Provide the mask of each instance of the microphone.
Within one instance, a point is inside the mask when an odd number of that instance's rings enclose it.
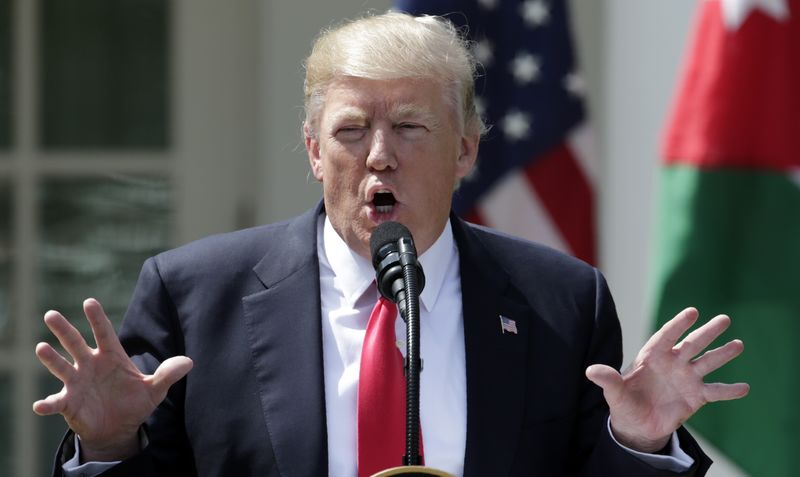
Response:
[[[377,285],[381,295],[397,304],[403,319],[407,321],[408,303],[407,296],[415,291],[417,295],[424,288],[425,280],[423,269],[417,260],[417,254],[411,233],[405,226],[397,222],[384,222],[374,230],[370,240],[372,263],[376,271],[376,277]]]
[[[370,239],[370,245],[373,265],[376,271],[377,286],[382,296],[398,304],[401,315],[406,323],[406,358],[405,365],[406,387],[406,453],[403,457],[404,466],[418,466],[422,460],[419,451],[419,411],[420,373],[422,369],[422,361],[420,357],[420,331],[419,294],[424,286],[424,274],[421,266],[418,262],[416,250],[410,231],[399,222],[386,222],[379,225],[374,231]]]

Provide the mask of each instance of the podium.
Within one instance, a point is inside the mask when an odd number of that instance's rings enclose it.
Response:
[[[372,477],[406,476],[411,477],[437,476],[440,477],[455,477],[451,474],[437,469],[421,466],[401,466],[384,470],[372,475]]]

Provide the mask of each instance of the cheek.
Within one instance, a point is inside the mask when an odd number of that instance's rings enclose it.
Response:
[[[428,167],[419,175],[417,191],[419,195],[421,205],[433,209],[449,209],[451,200],[452,192],[454,188],[453,168],[440,166],[435,168]]]
[[[436,192],[445,195],[449,193],[458,179],[458,170],[455,159],[442,159],[434,165],[427,168],[426,175],[434,187]],[[446,156],[439,156],[440,158]]]
[[[328,161],[323,169],[325,180],[323,184],[324,189],[327,199],[342,204],[353,199],[358,193],[359,183],[359,176],[357,171],[343,163],[337,163],[333,161]]]

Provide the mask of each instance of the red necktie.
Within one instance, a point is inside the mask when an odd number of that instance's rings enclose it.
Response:
[[[406,449],[405,435],[406,411],[406,386],[403,370],[403,358],[397,347],[394,325],[397,314],[396,305],[382,296],[371,313],[362,349],[358,390],[358,458],[358,477],[367,477],[387,468],[401,466]]]

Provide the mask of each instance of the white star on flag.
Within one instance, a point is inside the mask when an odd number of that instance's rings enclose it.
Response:
[[[522,84],[530,83],[538,78],[540,69],[538,60],[532,55],[528,53],[519,53],[512,61],[511,69],[516,81]]]
[[[493,60],[494,55],[492,46],[488,39],[484,38],[473,45],[473,53],[476,59],[485,67],[490,66]]]
[[[519,111],[511,111],[502,119],[502,129],[509,141],[515,141],[524,139],[529,135],[530,127],[530,120],[529,115]]]
[[[565,77],[564,82],[564,86],[566,90],[575,96],[581,97],[585,94],[586,88],[586,84],[582,76],[575,72],[571,72]]]
[[[725,24],[728,30],[737,30],[747,18],[752,11],[758,9],[779,21],[785,20],[789,18],[789,10],[785,0],[720,0]]]
[[[497,5],[499,0],[478,0],[478,3],[483,7],[488,10],[494,10]]]
[[[549,19],[549,9],[542,0],[527,0],[520,5],[520,12],[526,24],[531,27],[534,28],[543,24]]]

